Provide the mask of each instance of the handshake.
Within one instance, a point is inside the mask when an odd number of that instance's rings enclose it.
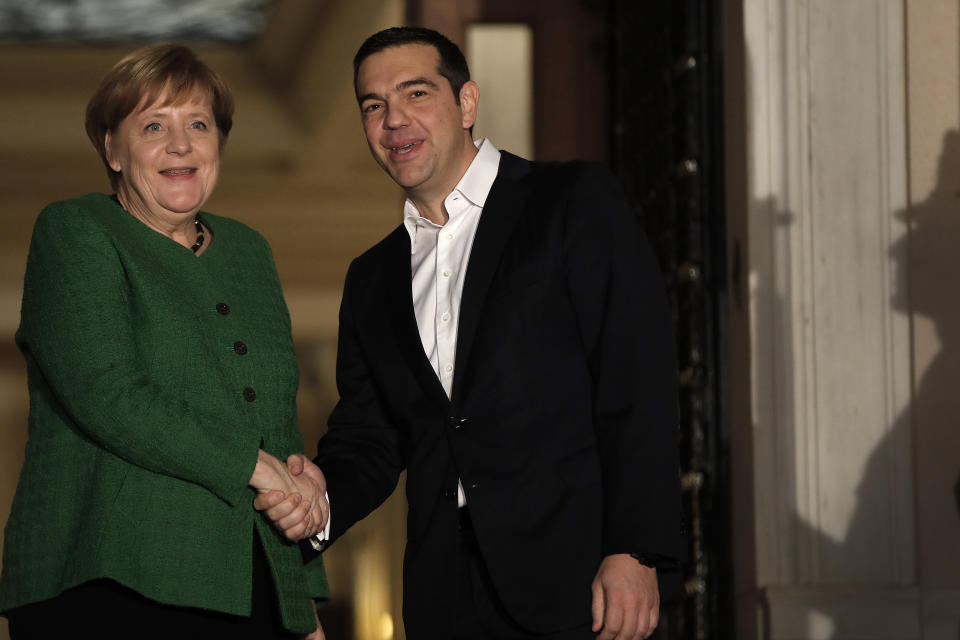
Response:
[[[321,470],[302,454],[292,454],[285,464],[271,455],[260,449],[256,466],[249,482],[259,493],[254,502],[254,508],[264,513],[284,536],[293,541],[309,538],[323,531],[329,518],[329,504],[326,497],[326,480]]]

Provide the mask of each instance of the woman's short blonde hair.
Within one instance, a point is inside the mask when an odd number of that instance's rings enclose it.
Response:
[[[87,105],[85,123],[86,132],[105,166],[113,189],[117,189],[122,176],[110,167],[106,155],[105,140],[107,132],[114,132],[123,120],[139,107],[145,108],[155,103],[162,95],[166,95],[167,104],[181,103],[200,93],[208,96],[222,147],[232,127],[234,101],[230,89],[219,75],[199,59],[191,49],[181,45],[159,44],[137,49],[123,58],[107,73]]]

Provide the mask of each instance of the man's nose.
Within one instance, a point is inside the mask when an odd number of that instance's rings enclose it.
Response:
[[[409,118],[407,112],[401,105],[397,104],[395,105],[388,105],[386,108],[386,116],[384,122],[384,126],[389,129],[394,129],[401,128],[409,124]]]

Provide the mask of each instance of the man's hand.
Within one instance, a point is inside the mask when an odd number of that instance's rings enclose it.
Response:
[[[641,564],[628,554],[614,554],[604,558],[592,585],[593,597],[592,601],[593,631],[599,633],[597,640],[637,640],[649,638],[659,622],[659,594],[655,569]]]
[[[254,501],[255,510],[262,511],[287,538],[294,541],[308,538],[323,530],[329,516],[329,505],[325,497],[326,487],[325,478],[319,468],[303,455],[295,454],[288,458],[286,468],[301,493],[305,496],[311,496],[308,500],[301,500],[298,493],[286,493],[282,491],[271,491],[260,493]],[[312,513],[316,513],[317,517],[313,519],[307,517]]]
[[[321,486],[323,491],[326,491],[326,482],[325,477],[319,467],[314,464],[310,459],[301,454],[292,454],[287,460],[287,467],[292,476],[298,476],[304,473],[312,478]]]

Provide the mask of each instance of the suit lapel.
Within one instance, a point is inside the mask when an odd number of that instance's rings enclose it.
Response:
[[[474,340],[489,287],[500,261],[500,257],[517,221],[526,205],[530,190],[529,181],[522,180],[530,171],[530,162],[506,152],[501,152],[501,159],[497,177],[486,200],[472,247],[461,300],[452,397],[457,398],[469,360]]]
[[[428,396],[438,403],[445,405],[450,404],[447,395],[425,353],[416,320],[412,297],[412,280],[409,237],[402,225],[394,234],[394,239],[386,248],[385,272],[386,296],[390,310],[389,317],[396,334],[396,339],[404,358]]]

